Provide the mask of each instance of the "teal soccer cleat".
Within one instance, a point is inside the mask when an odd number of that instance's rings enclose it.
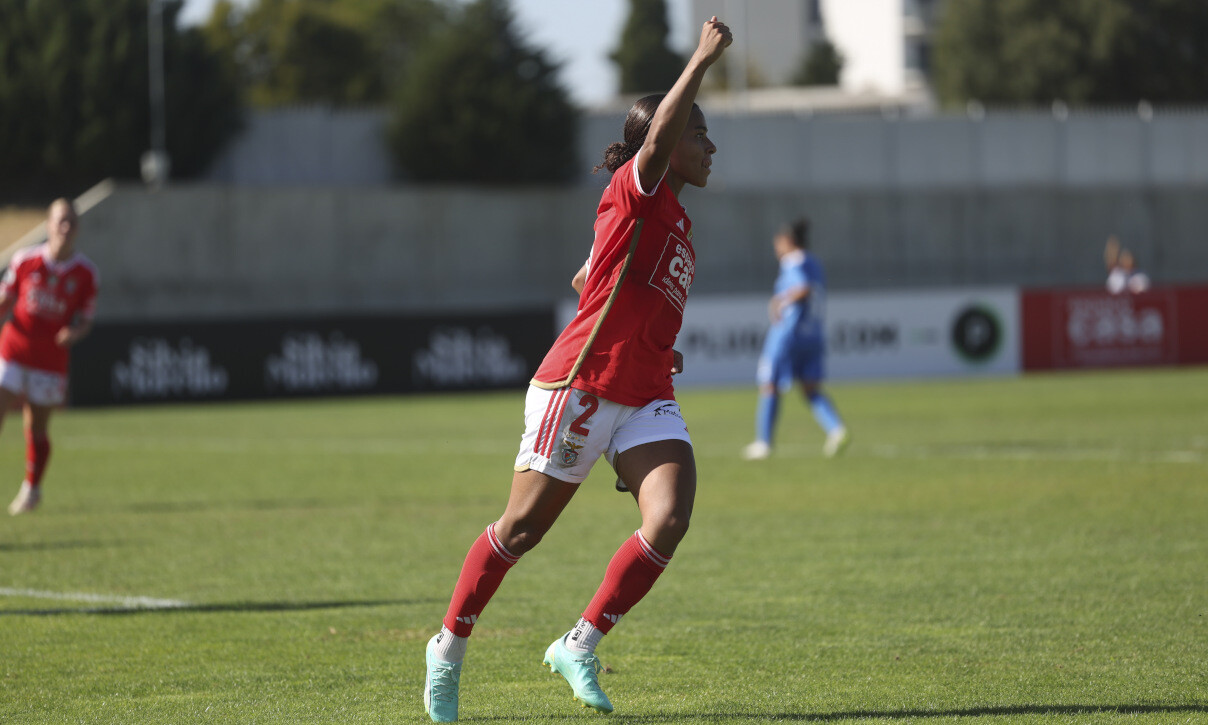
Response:
[[[425,710],[434,722],[453,722],[458,720],[458,696],[460,675],[462,664],[445,662],[436,657],[433,650],[436,636],[427,644],[426,655],[426,675],[424,693],[424,702]]]
[[[562,637],[548,647],[543,663],[554,673],[561,674],[572,687],[574,699],[580,701],[585,706],[606,714],[613,712],[613,707],[609,699],[601,689],[598,682],[598,674],[603,668],[597,655],[571,652],[564,645]]]

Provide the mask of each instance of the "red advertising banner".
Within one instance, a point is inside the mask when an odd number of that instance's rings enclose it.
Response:
[[[1138,294],[1113,294],[1097,289],[1024,290],[1021,295],[1022,343],[1022,363],[1025,370],[1167,365],[1208,363],[1208,287],[1173,287],[1156,289]]]

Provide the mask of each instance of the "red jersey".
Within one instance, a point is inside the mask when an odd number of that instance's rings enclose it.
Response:
[[[599,204],[589,268],[576,316],[566,327],[547,354],[532,381],[538,387],[557,388],[569,385],[625,406],[642,406],[656,399],[674,399],[671,373],[674,342],[682,324],[683,310],[694,275],[694,254],[691,222],[663,176],[650,195],[642,192],[634,157],[616,170]]]
[[[66,374],[68,367],[68,349],[56,344],[55,337],[59,330],[72,324],[77,315],[89,320],[95,312],[95,302],[99,284],[99,275],[91,261],[78,252],[66,261],[58,262],[50,258],[46,244],[20,249],[13,257],[0,283],[0,299],[15,299],[12,316],[0,332],[0,357],[35,369]]]

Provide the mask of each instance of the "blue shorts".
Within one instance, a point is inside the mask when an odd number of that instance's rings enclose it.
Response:
[[[777,339],[770,337],[766,342],[758,364],[756,379],[758,384],[762,385],[774,383],[779,389],[789,388],[794,380],[800,380],[808,382],[821,382],[825,376],[825,345],[821,340],[815,339],[787,338]]]

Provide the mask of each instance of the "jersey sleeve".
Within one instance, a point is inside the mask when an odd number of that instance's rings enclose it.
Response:
[[[635,218],[645,216],[654,205],[654,201],[658,188],[663,184],[666,173],[659,180],[652,189],[641,189],[636,162],[639,156],[636,155],[615,172],[610,183],[613,193],[613,199],[619,212],[628,217]]]
[[[15,296],[16,280],[16,274],[13,266],[11,264],[6,267],[2,277],[0,277],[0,301],[9,299]]]
[[[788,266],[784,269],[784,282],[783,286],[786,291],[799,288],[808,288],[812,280],[807,264],[803,261],[802,263]]]
[[[27,249],[21,249],[13,256],[0,279],[0,300],[6,301],[15,298],[19,292],[20,267],[29,256]]]
[[[91,273],[87,276],[88,282],[82,289],[80,299],[79,315],[85,320],[92,320],[95,315],[96,307],[96,302],[99,290],[99,274],[94,270],[90,270]]]

